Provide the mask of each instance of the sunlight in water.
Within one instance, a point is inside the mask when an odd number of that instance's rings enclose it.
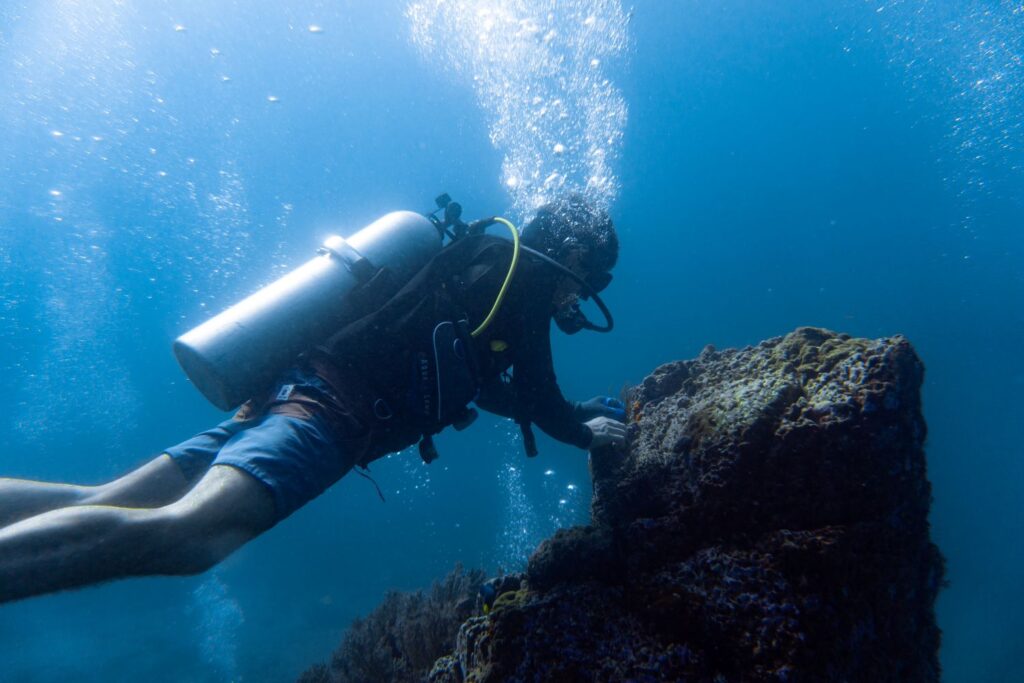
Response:
[[[0,264],[10,264],[0,288],[0,344],[19,335],[37,337],[45,352],[35,355],[22,343],[0,358],[0,367],[11,383],[48,396],[47,403],[21,401],[8,416],[11,428],[27,438],[69,430],[72,420],[87,422],[113,446],[134,421],[138,395],[123,359],[121,323],[136,310],[182,287],[194,299],[194,308],[179,315],[190,320],[204,314],[204,308],[218,304],[245,266],[252,225],[246,185],[231,153],[193,147],[192,134],[180,126],[180,113],[190,102],[167,97],[176,85],[172,70],[160,68],[162,54],[151,49],[152,36],[171,36],[183,54],[220,52],[170,22],[144,21],[145,11],[130,2],[110,2],[102,7],[67,0],[43,5],[13,4],[0,9],[5,28],[0,75],[6,83],[7,106],[0,109],[0,132],[13,148],[0,158]],[[144,274],[141,289],[122,286],[123,266],[115,258],[126,250],[141,258],[128,270]],[[112,185],[121,192],[116,205],[133,218],[111,219],[110,209],[99,200]],[[211,120],[211,128],[224,127],[226,140],[234,122]],[[45,259],[46,267],[36,285],[37,259]]]

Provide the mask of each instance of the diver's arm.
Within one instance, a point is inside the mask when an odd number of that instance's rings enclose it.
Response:
[[[587,414],[582,404],[558,399],[561,395],[556,383],[553,387],[558,396],[534,405],[534,409],[525,412],[524,418],[536,423],[546,433],[559,440],[585,449],[592,438],[589,428],[581,424],[586,421],[580,417]],[[508,384],[497,379],[484,385],[475,403],[479,407],[494,414],[513,419],[517,418],[514,393]],[[556,415],[562,412],[559,407],[564,403],[569,406],[570,421],[561,418],[546,419],[548,415]],[[549,412],[535,407],[550,403]],[[577,429],[574,423],[579,423],[587,432]]]
[[[593,435],[591,429],[576,417],[580,405],[566,400],[561,392],[554,372],[549,329],[550,319],[546,318],[543,325],[538,324],[530,338],[530,343],[525,345],[515,359],[513,380],[517,403],[516,418],[530,420],[552,438],[585,449],[590,445]]]
[[[533,422],[547,434],[555,439],[582,449],[588,449],[593,438],[593,433],[587,425],[571,418],[567,419],[548,412],[540,411],[534,415]]]
[[[575,418],[571,404],[562,396],[557,384],[552,384],[542,388],[538,393],[542,395],[534,404],[531,413],[531,420],[545,433],[559,441],[585,449],[589,447],[593,437],[593,433],[589,427]]]

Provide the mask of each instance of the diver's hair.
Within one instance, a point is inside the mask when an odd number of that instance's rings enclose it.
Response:
[[[573,246],[583,246],[586,250],[585,267],[594,272],[608,272],[613,268],[617,260],[619,249],[618,238],[613,224],[606,211],[596,207],[580,194],[571,194],[548,203],[539,208],[536,215],[523,230],[522,238],[524,244],[558,260],[565,256],[566,251]]]

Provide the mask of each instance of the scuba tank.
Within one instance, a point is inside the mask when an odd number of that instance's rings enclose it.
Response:
[[[188,377],[208,400],[222,410],[230,410],[264,389],[301,354],[352,320],[357,307],[350,299],[353,292],[385,267],[400,287],[441,250],[442,237],[435,225],[422,215],[404,210],[387,214],[349,237],[332,236],[325,241],[317,256],[228,309],[179,337],[173,344],[174,354]]]

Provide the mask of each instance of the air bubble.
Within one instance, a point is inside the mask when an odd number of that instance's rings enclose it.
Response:
[[[440,68],[453,69],[460,80],[472,83],[478,101],[488,117],[490,139],[504,157],[500,176],[513,200],[513,210],[525,214],[566,191],[581,192],[601,209],[609,206],[619,188],[611,165],[618,159],[627,107],[618,89],[599,75],[609,58],[621,54],[627,46],[628,17],[618,0],[591,2],[568,0],[563,3],[505,2],[486,0],[470,3],[453,3],[442,0],[411,0],[405,12],[412,26],[413,40],[426,59],[436,62]],[[590,140],[612,140],[604,156],[589,155]],[[594,177],[602,179],[600,184],[587,180]]]
[[[896,51],[889,60],[894,66],[907,69],[908,84],[922,96],[938,99],[944,111],[942,115],[949,118],[948,144],[962,159],[962,163],[947,179],[986,196],[1002,190],[989,186],[990,181],[1000,178],[994,185],[1003,186],[1003,179],[989,172],[995,162],[1004,164],[1016,171],[1021,170],[1009,156],[1021,150],[1019,131],[1022,124],[1019,104],[1022,81],[1019,68],[1024,47],[1016,15],[1020,13],[1020,3],[954,3],[955,12],[932,4],[894,3],[886,5],[885,18],[880,20],[881,27],[891,34]],[[932,87],[937,69],[950,89]],[[1013,187],[1007,186],[1002,191],[1014,191],[1019,184],[1019,175],[1007,176]]]

